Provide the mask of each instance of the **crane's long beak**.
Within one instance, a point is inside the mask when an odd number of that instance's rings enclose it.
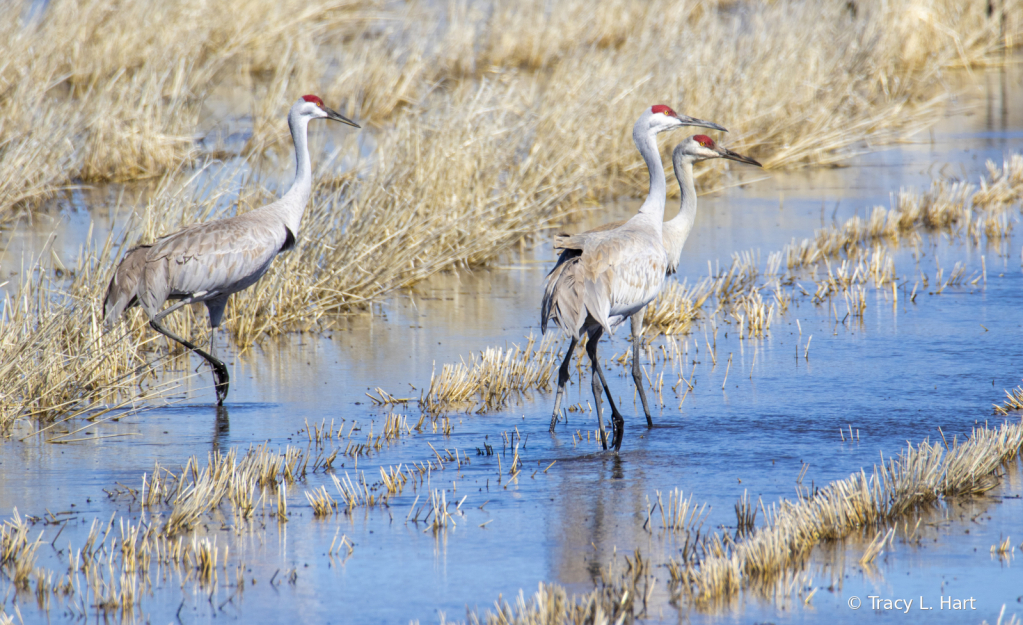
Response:
[[[332,109],[326,106],[322,106],[323,110],[327,113],[327,118],[333,120],[338,121],[357,128],[361,128],[358,124],[341,115]]]
[[[718,145],[719,146],[715,146],[715,150],[724,158],[761,167],[763,166],[757,161],[749,157],[741,155]]]
[[[728,132],[727,129],[715,123],[683,115],[678,115],[678,118],[683,126],[695,126],[708,128],[725,132]]]

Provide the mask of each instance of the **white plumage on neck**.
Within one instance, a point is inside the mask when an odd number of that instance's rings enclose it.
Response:
[[[655,223],[658,232],[660,232],[664,214],[666,193],[666,181],[662,162],[657,148],[656,137],[659,129],[650,125],[649,120],[649,114],[644,114],[636,123],[633,130],[633,139],[647,166],[650,178],[648,195],[639,210],[639,215],[649,215]]]
[[[289,190],[277,201],[266,207],[267,210],[273,210],[280,213],[285,224],[293,234],[297,234],[304,212],[311,195],[311,165],[308,147],[308,125],[310,118],[299,113],[299,105],[295,105],[291,110],[288,117],[289,126],[295,148],[296,166],[295,178]]]
[[[693,159],[684,156],[673,160],[674,170],[679,183],[681,199],[679,212],[675,217],[663,224],[663,240],[668,256],[668,273],[674,273],[677,269],[685,242],[694,224],[697,210],[697,203],[693,172]]]

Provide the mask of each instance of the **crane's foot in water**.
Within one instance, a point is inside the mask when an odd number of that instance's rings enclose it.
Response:
[[[624,419],[619,413],[614,413],[612,416],[613,434],[612,445],[616,453],[620,450],[624,433]]]
[[[215,388],[217,396],[217,406],[222,406],[228,394],[229,388],[229,375],[226,366],[220,361],[210,363],[213,370],[215,382]]]

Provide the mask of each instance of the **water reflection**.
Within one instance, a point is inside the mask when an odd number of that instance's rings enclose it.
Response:
[[[230,427],[228,409],[225,405],[218,405],[215,407],[216,413],[212,443],[212,451],[215,453],[220,451],[221,443],[222,438],[226,438],[230,432]]]

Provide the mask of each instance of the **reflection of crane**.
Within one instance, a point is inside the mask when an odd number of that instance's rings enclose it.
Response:
[[[657,105],[642,114],[633,129],[634,141],[647,165],[650,177],[649,193],[637,215],[616,228],[556,237],[555,248],[565,250],[554,269],[547,276],[541,311],[541,329],[545,332],[549,320],[553,320],[572,339],[559,372],[558,388],[551,425],[552,432],[569,376],[568,367],[577,342],[583,335],[587,335],[587,352],[593,371],[592,385],[602,445],[608,449],[601,411],[601,385],[608,399],[612,414],[614,449],[621,449],[624,421],[612,399],[597,358],[597,345],[604,331],[608,332],[648,304],[659,293],[669,262],[662,241],[662,225],[666,193],[665,175],[656,144],[656,134],[687,125],[725,130],[716,124],[678,115],[667,106]]]
[[[229,295],[249,287],[265,274],[276,255],[294,246],[296,234],[311,193],[311,168],[307,140],[307,128],[310,120],[320,118],[332,119],[358,128],[358,125],[329,108],[316,95],[306,95],[291,107],[288,120],[296,152],[296,177],[290,189],[277,201],[247,213],[230,218],[192,225],[148,245],[141,245],[128,252],[117,267],[109,285],[104,303],[104,316],[108,323],[113,323],[125,309],[139,304],[148,316],[152,328],[185,346],[205,359],[213,368],[218,405],[222,404],[228,393],[229,377],[226,366],[219,359],[167,330],[159,321],[183,305],[202,302],[207,306],[211,325],[210,352],[215,352],[214,333],[221,322]],[[159,309],[170,299],[181,300],[164,310]]]

